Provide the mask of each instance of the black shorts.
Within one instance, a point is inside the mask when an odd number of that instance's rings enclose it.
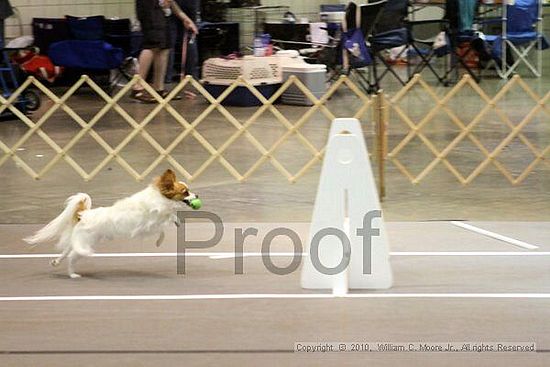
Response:
[[[159,4],[159,0],[136,0],[136,13],[137,17],[140,22],[143,35],[142,49],[146,49],[159,48],[164,49],[171,48],[173,35],[170,27],[171,17],[167,17]]]

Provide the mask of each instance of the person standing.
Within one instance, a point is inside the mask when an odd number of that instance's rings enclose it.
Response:
[[[169,52],[172,42],[173,33],[170,26],[170,18],[173,13],[180,19],[184,27],[194,35],[198,32],[196,25],[179,7],[173,0],[136,0],[136,11],[137,17],[141,24],[143,36],[142,50],[139,57],[139,64],[138,73],[144,81],[147,77],[152,64],[153,66],[153,87],[161,96],[165,97],[168,93],[164,88],[164,84]],[[131,94],[131,98],[144,103],[154,103],[155,99],[148,93],[144,89],[140,84],[136,84]]]

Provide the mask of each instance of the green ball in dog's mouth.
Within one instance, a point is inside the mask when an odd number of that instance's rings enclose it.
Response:
[[[197,210],[201,208],[202,207],[202,203],[201,199],[197,198],[196,198],[190,201],[190,207],[195,210]]]

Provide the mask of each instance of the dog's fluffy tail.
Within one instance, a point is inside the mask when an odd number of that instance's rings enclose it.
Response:
[[[90,209],[92,205],[90,196],[85,193],[77,193],[66,200],[65,205],[65,209],[54,219],[44,227],[31,236],[23,239],[26,242],[31,245],[36,245],[42,243],[59,239],[67,229],[71,229],[79,221],[79,212]]]

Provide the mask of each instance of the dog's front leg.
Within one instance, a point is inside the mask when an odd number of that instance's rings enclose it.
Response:
[[[69,243],[63,251],[60,256],[54,259],[50,262],[51,265],[55,267],[59,265],[68,255],[69,253],[72,249]]]
[[[165,236],[164,232],[160,232],[160,234],[156,242],[156,247],[161,247],[159,246],[163,243]]]

